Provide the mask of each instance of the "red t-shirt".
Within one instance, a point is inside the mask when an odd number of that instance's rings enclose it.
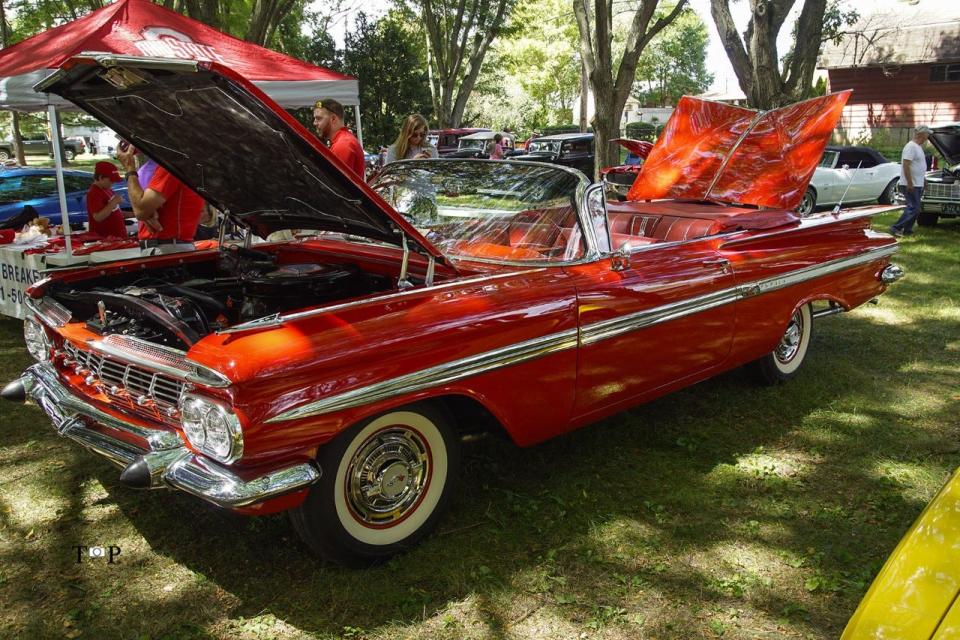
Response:
[[[141,239],[176,239],[187,242],[192,242],[201,216],[204,203],[203,199],[162,167],[158,167],[144,191],[151,189],[165,197],[165,202],[158,210],[158,219],[163,228],[158,233],[141,220],[137,237]]]
[[[365,173],[365,167],[364,152],[357,138],[344,126],[332,138],[330,144],[330,148],[334,155],[339,159],[361,179],[364,179]]]
[[[105,218],[101,221],[95,220],[94,213],[101,211],[115,194],[112,190],[103,188],[97,185],[92,185],[87,193],[86,200],[88,215],[88,223],[89,231],[105,237],[110,236],[125,238],[127,235],[123,212],[117,207]]]

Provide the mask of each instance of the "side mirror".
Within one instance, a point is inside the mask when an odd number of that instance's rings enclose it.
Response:
[[[625,241],[616,252],[613,253],[611,257],[611,266],[613,271],[622,271],[631,267],[631,258],[633,247],[632,243],[629,241]]]

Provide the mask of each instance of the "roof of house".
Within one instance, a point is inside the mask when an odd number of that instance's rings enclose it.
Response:
[[[937,2],[920,0],[914,4],[898,3],[884,7],[883,2],[876,12],[863,15],[857,23],[845,30],[847,34],[838,43],[830,42],[825,44],[819,63],[820,67],[825,69],[931,63],[936,62],[960,62],[960,3]]]

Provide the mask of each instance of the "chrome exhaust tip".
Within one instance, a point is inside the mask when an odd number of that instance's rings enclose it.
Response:
[[[883,283],[888,284],[894,283],[903,277],[905,273],[903,269],[898,265],[894,264],[891,264],[884,268],[880,275],[880,279]]]

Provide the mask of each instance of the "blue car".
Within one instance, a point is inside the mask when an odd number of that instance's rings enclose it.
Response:
[[[49,218],[52,225],[60,224],[60,207],[55,168],[12,168],[0,170],[0,222],[3,222],[22,212],[25,206],[32,206],[39,216]],[[87,223],[86,194],[93,180],[93,173],[75,170],[65,170],[64,181],[69,220],[73,226]],[[113,190],[122,197],[121,208],[130,209],[126,186],[116,185]]]

